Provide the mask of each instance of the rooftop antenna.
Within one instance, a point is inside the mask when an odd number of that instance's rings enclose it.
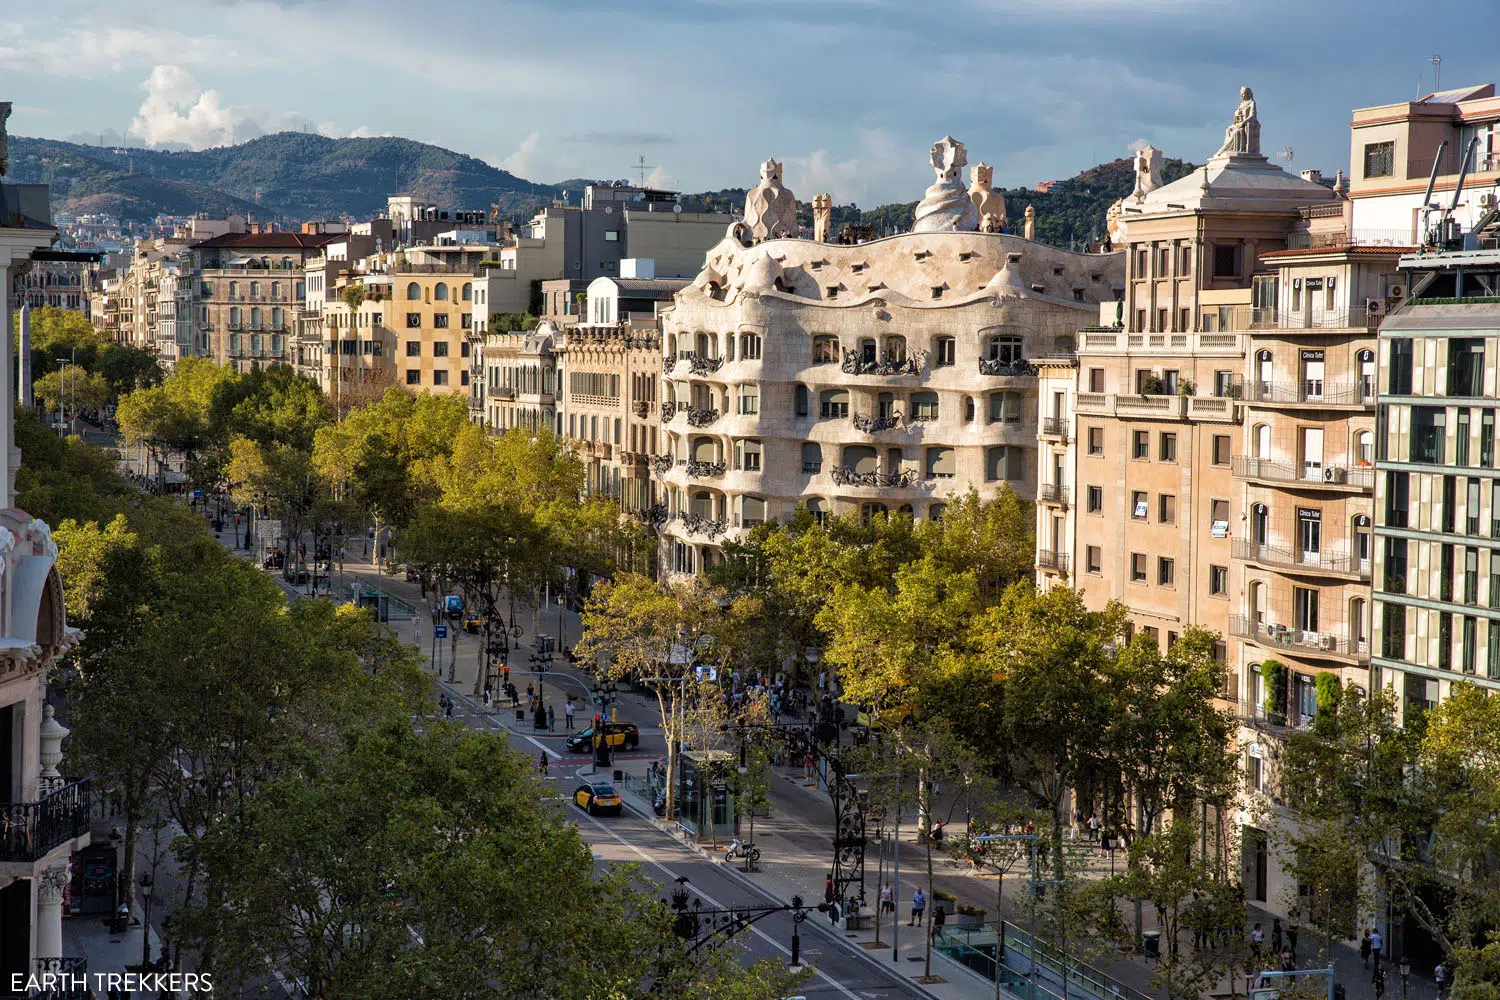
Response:
[[[655,169],[646,164],[646,159],[643,154],[638,157],[638,162],[635,168],[639,173],[639,186],[644,188],[647,169]]]
[[[1433,55],[1426,60],[1435,66],[1435,74],[1434,93],[1441,92],[1441,67],[1442,57],[1439,55]]]
[[[1294,149],[1287,144],[1283,149],[1283,150],[1275,154],[1277,158],[1281,158],[1285,160],[1290,164],[1294,158]]]

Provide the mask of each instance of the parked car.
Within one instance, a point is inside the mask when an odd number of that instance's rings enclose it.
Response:
[[[606,722],[604,726],[604,739],[608,747],[631,749],[639,746],[640,738],[638,727],[634,724],[625,722]],[[569,751],[584,752],[592,750],[594,746],[594,728],[591,726],[568,738],[565,745]]]
[[[596,815],[602,812],[611,812],[618,815],[622,812],[623,804],[618,792],[609,784],[583,784],[575,790],[574,799],[576,805],[584,809],[591,815]]]

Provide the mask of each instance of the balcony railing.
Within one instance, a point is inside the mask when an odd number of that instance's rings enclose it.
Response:
[[[1065,417],[1045,417],[1040,421],[1039,432],[1041,436],[1057,437],[1067,441],[1069,430],[1069,420]]]
[[[684,356],[689,363],[689,372],[691,376],[702,377],[719,371],[724,363],[724,359],[700,356],[695,353],[690,353]]]
[[[1232,465],[1233,475],[1237,478],[1297,484],[1309,488],[1324,486],[1352,487],[1364,490],[1374,489],[1374,469],[1368,466],[1351,468],[1340,465],[1327,465],[1311,469],[1283,461],[1245,456],[1234,456]]]
[[[1282,382],[1266,382],[1252,380],[1245,384],[1244,395],[1252,402],[1279,404],[1336,405],[1340,406],[1359,405],[1373,405],[1375,401],[1374,386],[1357,381],[1345,383],[1326,383],[1318,381]]]
[[[902,418],[901,413],[892,411],[892,414],[871,416],[860,414],[855,415],[852,419],[852,423],[855,429],[867,434],[875,434],[898,427]]]
[[[651,466],[655,473],[659,475],[664,475],[672,468],[675,463],[674,457],[668,455],[661,455],[654,457],[651,461]]]
[[[1371,572],[1371,563],[1369,559],[1361,559],[1349,554],[1310,553],[1285,547],[1259,544],[1247,539],[1234,539],[1232,543],[1232,558],[1312,573],[1318,572],[1357,575],[1369,580]]]
[[[717,409],[688,406],[687,411],[687,421],[690,426],[697,427],[706,426],[716,421],[721,414]]]
[[[1067,575],[1069,571],[1069,565],[1070,559],[1069,554],[1050,550],[1038,550],[1036,558],[1036,564],[1038,568],[1055,571],[1062,575]]]
[[[1023,359],[1012,361],[1007,361],[999,359],[981,359],[977,362],[980,375],[1019,378],[1032,378],[1037,376],[1038,372],[1034,365]]]
[[[1285,712],[1268,711],[1264,703],[1259,703],[1244,699],[1236,699],[1235,715],[1238,719],[1258,729],[1273,735],[1284,736],[1293,729],[1305,728],[1308,720],[1295,720]]]
[[[1350,641],[1347,636],[1323,631],[1316,632],[1283,625],[1258,622],[1246,616],[1230,617],[1229,630],[1231,635],[1254,641],[1264,647],[1282,649],[1310,656],[1326,655],[1363,660],[1369,657],[1369,643],[1365,640]]]
[[[1038,488],[1038,498],[1041,502],[1066,506],[1070,503],[1070,494],[1069,487],[1063,485],[1043,483]]]
[[[38,801],[0,804],[0,861],[30,862],[40,859],[56,848],[88,832],[92,800],[89,778],[65,786]]]
[[[921,374],[925,366],[926,351],[915,352],[902,359],[897,358],[889,352],[884,352],[878,361],[857,350],[844,350],[842,353],[841,372],[853,375],[898,376],[916,376]]]
[[[686,512],[678,515],[684,529],[690,532],[703,534],[712,539],[725,532],[729,526],[726,518],[712,518],[698,513]]]
[[[50,980],[54,987],[44,991],[43,996],[65,1000],[92,1000],[94,993],[87,985],[88,981],[87,960],[82,957],[38,957],[33,959],[32,966],[33,973],[42,984],[50,981],[42,977],[57,977]]]
[[[725,462],[714,462],[694,460],[690,460],[685,463],[686,473],[690,478],[714,478],[721,477],[727,472],[727,466]]]
[[[834,466],[830,474],[835,485],[874,488],[906,488],[921,484],[921,478],[916,470],[906,470],[896,473],[884,473],[876,471],[860,472],[845,466]]]
[[[672,420],[679,408],[686,409],[685,405],[681,407],[674,401],[669,400],[662,402],[661,406],[662,422],[666,423]]]
[[[1343,246],[1385,246],[1395,248],[1405,248],[1413,246],[1412,231],[1405,229],[1342,228],[1320,233],[1295,232],[1288,235],[1287,249],[1316,249]]]

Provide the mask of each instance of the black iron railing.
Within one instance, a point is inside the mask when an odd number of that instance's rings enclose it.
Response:
[[[679,518],[687,531],[704,534],[712,539],[727,530],[728,524],[726,518],[712,518],[696,513],[689,512],[680,514]]]
[[[866,356],[862,351],[846,350],[842,352],[841,371],[846,374],[861,375],[894,376],[913,376],[920,375],[924,366],[922,351],[900,359],[888,352],[882,354],[879,360]]]
[[[689,477],[694,478],[717,477],[723,476],[727,470],[726,462],[714,462],[690,460],[686,463],[686,472]]]
[[[1012,361],[1008,361],[1000,359],[979,359],[978,366],[980,374],[990,376],[1017,377],[1035,377],[1038,373],[1037,368],[1023,359]]]
[[[1052,484],[1041,484],[1038,491],[1038,499],[1045,503],[1060,504],[1066,506],[1070,501],[1070,492],[1067,486]]]
[[[674,463],[673,457],[669,455],[661,455],[653,458],[651,464],[654,471],[659,475],[663,475],[671,469]]]
[[[1036,564],[1040,568],[1053,570],[1066,575],[1069,571],[1070,558],[1068,553],[1045,550],[1038,550]]]
[[[876,471],[866,472],[858,472],[846,466],[835,466],[830,473],[835,485],[880,488],[904,488],[918,485],[921,481],[918,473],[914,470],[907,470],[897,473],[884,473]]]
[[[712,423],[717,420],[721,413],[716,409],[688,406],[687,411],[687,421],[690,426],[701,427]]]
[[[36,861],[61,845],[88,832],[91,806],[90,779],[86,778],[70,784],[37,801],[0,804],[0,861]]]
[[[864,433],[873,434],[896,428],[900,424],[901,416],[900,412],[894,412],[889,415],[879,415],[875,416],[857,415],[852,418],[854,428]]]

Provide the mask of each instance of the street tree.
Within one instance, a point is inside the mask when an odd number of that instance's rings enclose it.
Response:
[[[231,499],[237,503],[261,509],[282,521],[282,536],[277,541],[286,544],[283,571],[289,575],[299,558],[298,542],[315,510],[331,507],[332,493],[307,452],[282,444],[265,445],[246,438],[237,438],[230,442],[226,474]]]
[[[33,394],[38,403],[46,412],[54,413],[62,409],[72,413],[100,411],[112,401],[114,395],[109,384],[103,376],[96,373],[71,369],[67,371],[56,369],[42,375],[33,382]]]
[[[607,676],[649,685],[654,690],[667,746],[667,817],[675,817],[675,788],[678,762],[677,745],[683,733],[682,715],[687,685],[696,663],[713,664],[721,677],[744,658],[750,623],[759,613],[759,603],[752,598],[735,598],[699,579],[665,585],[629,572],[596,587],[583,608],[583,635],[575,651],[581,659],[596,659]]]

